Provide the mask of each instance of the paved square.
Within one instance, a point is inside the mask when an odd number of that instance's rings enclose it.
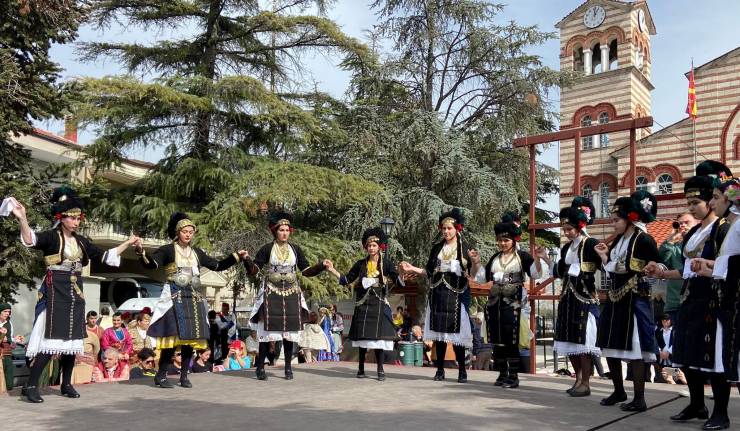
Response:
[[[176,388],[167,390],[154,387],[150,379],[122,383],[82,385],[77,387],[83,398],[72,400],[59,396],[58,388],[52,388],[44,395],[46,402],[37,406],[20,401],[18,388],[9,396],[0,396],[0,408],[4,413],[4,425],[12,424],[9,429],[28,430],[196,430],[200,429],[237,430],[385,430],[559,430],[622,429],[655,431],[660,429],[697,430],[702,426],[700,420],[684,424],[671,424],[667,417],[682,409],[689,402],[676,393],[686,387],[661,384],[648,384],[646,392],[650,411],[629,416],[616,407],[602,407],[597,403],[612,390],[610,382],[598,379],[593,381],[592,396],[584,398],[571,398],[563,392],[572,384],[571,378],[522,375],[520,389],[505,389],[492,386],[496,372],[469,371],[469,383],[456,383],[456,370],[448,370],[448,381],[432,382],[433,368],[386,366],[387,381],[375,381],[374,364],[367,364],[369,378],[360,380],[355,377],[356,363],[322,363],[294,367],[296,379],[286,382],[281,368],[268,369],[269,381],[256,381],[253,371],[192,375],[193,389]],[[729,406],[734,425],[740,425],[740,407],[735,389]]]

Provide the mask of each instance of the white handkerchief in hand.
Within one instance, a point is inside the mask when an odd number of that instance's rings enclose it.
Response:
[[[504,273],[502,272],[495,272],[493,275],[493,280],[498,283],[500,283],[503,281]]]
[[[575,264],[570,264],[569,267],[568,274],[571,276],[577,277],[580,273],[580,263],[573,263]]]
[[[1,206],[0,204],[0,216],[6,217],[7,216],[17,207],[15,199],[16,198],[10,197],[3,199]]]

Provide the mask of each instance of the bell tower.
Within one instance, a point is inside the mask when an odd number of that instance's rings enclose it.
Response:
[[[646,1],[588,0],[555,24],[560,33],[560,68],[564,71],[574,71],[580,76],[572,86],[561,89],[560,106],[560,130],[651,115],[651,92],[654,88],[650,80],[651,72],[650,39],[657,33]],[[610,153],[629,144],[629,132],[617,132],[603,135],[583,137],[579,144],[581,148],[581,190],[574,190],[574,141],[561,141],[560,155],[561,175],[561,206],[569,205],[574,196],[583,195],[591,198],[594,203],[597,218],[608,216],[611,203],[616,199],[619,186],[617,160]],[[649,134],[649,130],[638,131],[637,139]]]

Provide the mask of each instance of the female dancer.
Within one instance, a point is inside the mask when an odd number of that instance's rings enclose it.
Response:
[[[569,357],[576,375],[576,382],[567,392],[574,397],[590,396],[590,387],[589,382],[593,357],[600,357],[600,349],[596,347],[596,341],[599,313],[599,302],[595,284],[595,272],[601,263],[601,259],[594,249],[599,242],[586,234],[586,227],[594,222],[592,216],[595,212],[593,205],[589,199],[577,196],[570,206],[562,209],[560,213],[561,231],[568,241],[562,248],[560,259],[554,269],[554,276],[562,279],[562,292],[558,306],[554,350],[560,354]]]
[[[435,382],[445,380],[444,361],[448,342],[453,343],[456,360],[458,364],[458,382],[463,383],[467,382],[467,374],[465,368],[465,348],[472,348],[472,337],[471,324],[468,312],[471,298],[467,277],[477,272],[478,267],[471,267],[471,263],[468,259],[478,254],[474,250],[470,250],[462,243],[462,233],[464,226],[464,217],[458,208],[440,215],[438,226],[443,239],[433,246],[425,268],[418,268],[406,262],[401,262],[400,267],[402,273],[413,273],[419,275],[426,275],[430,282],[430,287],[425,320],[424,340],[435,342],[437,371],[434,377]]]
[[[346,275],[342,275],[333,267],[333,263],[327,259],[324,263],[328,271],[335,275],[343,286],[354,284],[355,296],[355,307],[349,335],[353,347],[359,347],[359,361],[357,377],[362,378],[366,377],[364,370],[365,357],[368,349],[374,349],[377,365],[377,374],[379,382],[385,380],[384,366],[384,351],[392,351],[396,333],[387,296],[394,285],[400,283],[397,272],[393,264],[384,253],[387,242],[385,233],[380,228],[370,228],[363,233],[362,242],[368,255],[355,263]]]
[[[690,396],[689,406],[670,418],[676,421],[684,421],[696,418],[707,419],[709,415],[704,402],[704,382],[710,380],[714,397],[714,407],[712,415],[703,425],[704,430],[721,429],[729,427],[728,405],[730,390],[722,359],[723,323],[720,314],[721,292],[713,282],[712,274],[707,271],[701,274],[702,266],[713,266],[730,226],[723,217],[729,205],[717,206],[718,200],[713,202],[713,193],[719,174],[732,175],[727,167],[716,161],[707,161],[697,166],[696,175],[685,182],[685,194],[690,212],[700,223],[688,232],[684,240],[683,253],[685,260],[683,272],[668,270],[659,265],[651,265],[652,272],[659,278],[684,279],[684,289],[676,323],[674,329],[675,340],[672,353],[674,365],[682,368],[688,384]]]
[[[83,341],[86,335],[85,324],[85,302],[81,284],[83,268],[93,261],[112,266],[120,266],[120,253],[139,240],[135,235],[117,247],[104,252],[96,247],[89,239],[76,233],[84,217],[84,204],[70,187],[59,187],[52,195],[52,212],[56,221],[53,228],[36,234],[29,226],[24,206],[12,198],[15,207],[12,211],[20,223],[22,242],[24,246],[42,251],[47,268],[43,283],[39,289],[33,328],[27,347],[26,354],[32,360],[29,378],[22,392],[30,402],[39,403],[44,402],[38,391],[38,381],[53,355],[60,355],[59,361],[62,375],[61,394],[70,398],[76,398],[80,396],[71,383],[76,354],[84,353]]]
[[[610,406],[627,399],[623,384],[621,360],[628,361],[632,370],[634,390],[634,398],[631,402],[621,404],[620,408],[625,411],[643,411],[647,409],[644,397],[644,372],[645,362],[655,362],[655,324],[650,300],[651,288],[643,273],[648,262],[659,260],[656,242],[647,232],[645,224],[653,221],[657,212],[657,201],[653,195],[645,191],[637,191],[629,197],[621,197],[617,199],[612,210],[612,223],[617,236],[610,247],[600,242],[595,248],[611,280],[611,284],[599,323],[597,345],[606,357],[615,391],[608,397],[601,400],[600,405]]]
[[[275,240],[263,245],[257,253],[253,261],[247,256],[245,263],[247,271],[254,275],[261,271],[262,284],[250,319],[257,327],[259,346],[256,373],[258,380],[267,380],[264,364],[269,348],[269,343],[283,340],[283,348],[285,359],[285,379],[290,380],[294,379],[291,364],[294,342],[299,342],[304,323],[308,323],[308,308],[297,278],[298,271],[306,278],[320,274],[324,268],[322,263],[310,266],[300,247],[288,241],[292,230],[290,214],[280,212],[270,215],[269,227],[273,234]]]
[[[207,314],[207,304],[201,288],[200,275],[203,267],[213,271],[222,271],[228,269],[248,254],[243,249],[221,260],[217,260],[209,256],[201,249],[190,244],[197,230],[195,225],[186,214],[177,212],[171,215],[168,225],[168,235],[172,241],[148,255],[139,240],[136,250],[144,267],[150,269],[162,268],[166,274],[167,280],[155,309],[147,332],[147,336],[156,338],[156,348],[160,350],[159,368],[155,378],[155,385],[164,388],[172,388],[173,384],[167,380],[167,369],[174,357],[176,348],[180,347],[183,363],[188,364],[193,354],[194,349],[207,349],[209,333]],[[186,388],[193,387],[187,376],[188,366],[182,366],[180,376],[180,386]]]
[[[536,253],[538,258],[534,259],[529,253],[518,249],[517,244],[520,240],[521,230],[519,226],[508,217],[494,226],[499,252],[493,255],[486,265],[476,273],[476,282],[485,283],[483,287],[489,288],[489,296],[484,313],[486,321],[489,343],[493,344],[493,356],[495,369],[500,373],[494,385],[509,388],[515,388],[519,386],[518,372],[520,367],[519,336],[522,315],[527,306],[525,282],[525,275],[536,279],[542,274],[541,259],[545,259],[549,264],[549,259],[544,248],[537,248]],[[470,255],[475,267],[479,266],[480,258],[477,254]]]

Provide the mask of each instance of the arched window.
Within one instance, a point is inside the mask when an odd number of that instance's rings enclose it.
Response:
[[[573,49],[573,70],[579,72],[584,71],[584,58],[583,47],[578,46]]]
[[[603,68],[601,54],[601,45],[598,43],[592,47],[592,61],[591,74],[595,74],[603,72]]]
[[[643,190],[647,191],[648,189],[648,181],[646,177],[642,176],[638,176],[636,179],[636,190]]]
[[[582,150],[589,150],[593,148],[593,136],[582,137]],[[581,122],[581,126],[584,127],[591,126],[592,120],[591,116],[587,115],[582,118]]]
[[[599,143],[600,147],[608,147],[609,143],[609,138],[607,133],[602,133],[604,134],[599,135]],[[601,124],[607,124],[609,121],[609,114],[606,112],[601,112],[598,117],[598,123]]]
[[[673,177],[669,174],[662,174],[657,177],[656,183],[657,187],[657,194],[672,194]]]
[[[618,68],[618,43],[616,38],[609,43],[609,70],[614,70]]]
[[[593,190],[591,186],[587,184],[588,185],[584,185],[582,189],[582,196],[587,198],[593,201]]]
[[[600,217],[608,217],[610,210],[609,205],[610,207],[609,196],[609,186],[607,182],[600,184]]]

